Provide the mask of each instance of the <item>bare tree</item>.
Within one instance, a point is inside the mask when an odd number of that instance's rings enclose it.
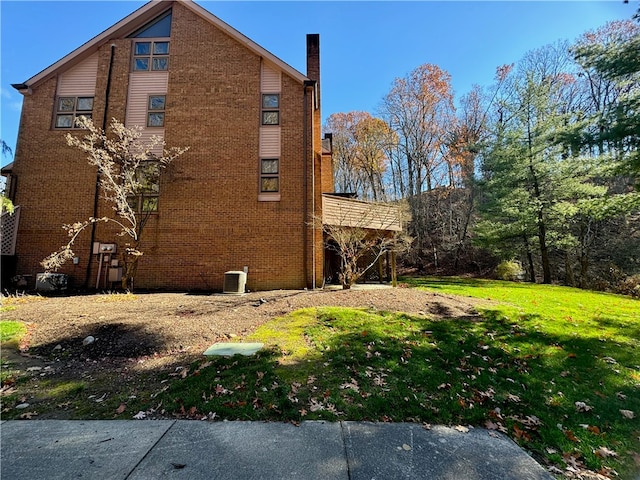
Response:
[[[388,160],[385,153],[387,145],[392,141],[393,133],[384,121],[365,112],[354,111],[346,113],[337,113],[330,115],[324,126],[324,130],[333,134],[333,154],[337,190],[344,193],[355,193],[359,198],[381,201],[386,198],[385,186],[383,180],[388,164]]]
[[[72,247],[77,237],[83,230],[97,222],[114,223],[120,230],[118,235],[129,238],[122,253],[123,269],[122,288],[132,289],[139,259],[143,253],[139,248],[144,228],[150,216],[157,208],[157,196],[160,176],[165,167],[189,148],[175,147],[164,149],[164,141],[159,136],[153,136],[146,142],[142,140],[142,129],[138,127],[128,128],[114,118],[110,125],[111,135],[95,126],[90,118],[80,117],[77,122],[80,127],[90,132],[81,139],[69,133],[65,137],[68,145],[77,148],[86,153],[89,164],[97,168],[102,196],[112,206],[114,213],[112,217],[92,218],[63,226],[70,238],[67,244],[44,259],[41,263],[46,271],[54,271],[61,267],[66,261],[74,257]],[[159,149],[163,150],[161,156],[154,153]]]

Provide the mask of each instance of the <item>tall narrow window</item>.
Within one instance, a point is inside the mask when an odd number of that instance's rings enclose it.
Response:
[[[280,94],[262,94],[262,125],[280,125]]]
[[[150,95],[148,102],[147,125],[149,127],[164,127],[165,111],[166,95]]]
[[[136,41],[134,44],[133,55],[134,53],[133,64],[133,71],[164,71],[168,70],[169,56],[169,41]]]
[[[261,159],[261,166],[260,189],[261,193],[279,193],[279,159],[271,159]]]
[[[59,128],[68,129],[77,128],[76,119],[81,116],[92,118],[93,103],[94,99],[93,97],[58,97],[56,103],[55,128]]]
[[[148,161],[140,164],[135,173],[135,178],[132,184],[132,190],[127,199],[128,203],[136,213],[150,213],[157,212],[158,207],[160,169],[156,161]]]

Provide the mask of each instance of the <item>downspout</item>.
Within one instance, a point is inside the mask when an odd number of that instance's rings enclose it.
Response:
[[[96,177],[94,196],[93,214],[92,217],[94,220],[92,224],[89,251],[89,257],[86,270],[84,288],[88,290],[93,251],[93,245],[95,241],[97,223],[95,220],[98,214],[99,195],[101,176],[98,170]],[[110,56],[109,65],[107,73],[107,82],[105,92],[105,102],[103,118],[103,129],[106,134],[106,129],[108,118],[108,110],[110,94],[113,63],[116,45],[113,42],[110,47]]]

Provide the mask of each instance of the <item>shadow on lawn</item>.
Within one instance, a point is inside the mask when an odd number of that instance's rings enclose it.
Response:
[[[120,323],[109,323],[105,324],[92,324],[84,325],[82,329],[54,342],[36,346],[29,349],[29,353],[41,356],[50,359],[60,358],[65,359],[100,359],[105,357],[136,358],[154,353],[163,349],[163,344],[158,336],[148,332],[143,329]],[[90,343],[88,337],[95,339]]]
[[[484,426],[487,421],[499,426],[515,440],[535,453],[539,459],[550,456],[545,449],[560,452],[551,461],[560,462],[562,452],[575,452],[593,470],[607,463],[620,470],[615,460],[597,458],[593,451],[604,443],[622,453],[637,448],[637,423],[624,418],[619,410],[640,411],[640,399],[630,380],[619,369],[620,365],[608,363],[603,358],[625,358],[626,349],[594,338],[580,338],[571,333],[552,334],[536,331],[536,316],[516,321],[505,319],[499,311],[486,311],[484,319],[470,321],[457,319],[438,321],[404,315],[373,315],[359,310],[346,321],[319,308],[317,326],[310,327],[304,335],[314,347],[311,354],[283,364],[281,353],[277,347],[261,352],[258,356],[210,359],[211,365],[193,367],[189,377],[174,384],[164,395],[165,404],[179,414],[215,412],[220,419],[300,421],[310,419],[390,421]],[[589,407],[585,412],[578,409],[575,402],[583,402]],[[630,459],[625,456],[626,468],[632,468]]]

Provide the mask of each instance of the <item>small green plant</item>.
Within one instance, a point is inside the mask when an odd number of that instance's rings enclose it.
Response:
[[[513,281],[520,280],[524,280],[525,272],[520,262],[515,260],[511,260],[509,261],[502,261],[496,268],[496,277],[501,280],[509,280]]]

